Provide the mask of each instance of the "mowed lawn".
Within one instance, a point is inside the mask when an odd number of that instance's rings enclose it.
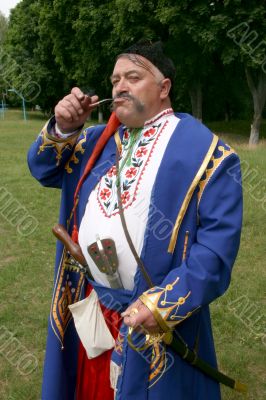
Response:
[[[52,293],[55,240],[50,229],[57,221],[60,194],[59,190],[43,188],[31,176],[28,170],[26,160],[27,150],[45,122],[40,113],[29,113],[30,118],[28,122],[24,122],[20,111],[8,111],[4,120],[0,118],[0,147],[1,151],[0,164],[1,171],[0,180],[0,253],[0,400],[40,400],[41,379],[46,337],[47,321]],[[249,122],[238,122],[225,124],[215,123],[209,124],[215,132],[223,132],[223,136],[237,151],[241,158],[244,178],[244,224],[240,252],[233,271],[231,286],[224,296],[213,303],[211,307],[219,367],[223,371],[249,385],[247,399],[262,400],[266,398],[265,378],[266,352],[265,309],[265,241],[266,217],[266,142],[264,141],[254,150],[249,150],[247,146]],[[25,237],[25,227],[17,222],[15,217],[4,208],[7,197],[23,207],[24,217],[36,223],[36,230]],[[245,397],[227,388],[223,388],[223,400],[241,399]],[[264,123],[262,136],[266,137],[266,127]]]

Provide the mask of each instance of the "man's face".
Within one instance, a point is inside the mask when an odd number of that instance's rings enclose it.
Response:
[[[121,122],[128,127],[139,127],[143,126],[144,122],[150,119],[164,109],[166,107],[162,107],[162,83],[164,78],[161,72],[152,64],[148,60],[141,56],[137,56],[138,58],[144,65],[132,61],[126,56],[121,56],[116,62],[111,79],[113,87],[112,93],[114,100],[113,109]]]

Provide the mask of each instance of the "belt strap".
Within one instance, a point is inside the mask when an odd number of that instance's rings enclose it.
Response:
[[[144,265],[135,248],[128,230],[123,210],[121,195],[120,175],[119,172],[119,153],[117,150],[116,155],[116,163],[117,179],[116,183],[117,189],[117,194],[118,202],[119,214],[124,232],[129,246],[132,253],[140,269],[143,276],[147,283],[149,288],[151,288],[154,286],[149,275],[148,274]]]

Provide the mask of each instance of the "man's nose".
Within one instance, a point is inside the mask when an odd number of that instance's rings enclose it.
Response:
[[[115,90],[116,94],[120,94],[123,93],[128,92],[128,86],[127,81],[124,77],[120,77],[122,78],[117,83],[115,87]]]

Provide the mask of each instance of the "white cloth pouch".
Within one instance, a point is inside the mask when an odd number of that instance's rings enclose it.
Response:
[[[77,332],[89,359],[95,358],[115,346],[115,341],[109,330],[109,329],[106,323],[100,307],[98,297],[96,291],[93,289],[89,296],[86,298],[69,306],[69,308],[73,316],[74,322]]]

